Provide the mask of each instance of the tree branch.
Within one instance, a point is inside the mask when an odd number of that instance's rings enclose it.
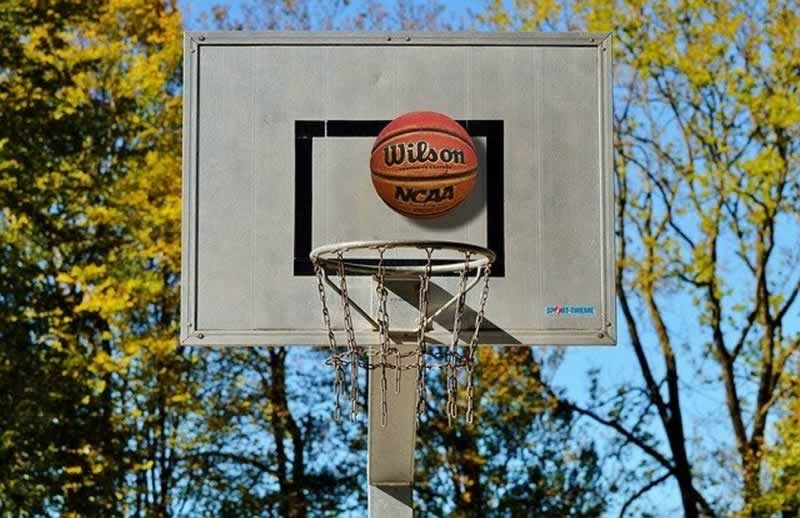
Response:
[[[629,431],[618,422],[603,418],[599,414],[579,406],[571,402],[556,398],[558,404],[587,417],[603,425],[612,429],[618,433],[631,443],[634,444],[668,470],[672,472],[674,468],[673,464],[662,454],[657,450]],[[549,393],[550,391],[546,386],[545,388]],[[556,396],[551,392],[552,397]]]
[[[213,452],[195,452],[185,456],[182,456],[176,460],[190,463],[196,459],[200,459],[204,461],[218,459],[225,461],[231,461],[240,464],[250,465],[258,469],[263,472],[273,476],[277,476],[277,472],[273,469],[272,465],[253,457],[232,453],[215,451]]]
[[[794,287],[782,308],[778,312],[775,317],[775,321],[779,323],[782,321],[786,314],[797,298],[800,291],[800,280]]]
[[[641,488],[625,502],[620,511],[620,518],[624,517],[629,506],[633,504],[633,502],[669,478],[672,474],[672,472],[668,471],[661,476],[653,480]]]

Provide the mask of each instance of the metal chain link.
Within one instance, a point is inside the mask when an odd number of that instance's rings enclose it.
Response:
[[[322,309],[323,320],[327,330],[330,354],[328,362],[333,366],[335,372],[334,391],[335,396],[333,420],[338,423],[341,421],[341,398],[342,394],[344,377],[343,366],[337,353],[337,349],[336,340],[331,323],[324,283],[324,277],[326,274],[321,266],[317,262],[314,266],[317,282],[317,287]]]
[[[472,336],[462,357],[458,352],[459,340],[463,325],[471,252],[464,251],[464,265],[460,272],[457,295],[455,301],[453,331],[449,346],[443,355],[427,349],[427,328],[430,305],[430,283],[432,276],[434,247],[423,248],[426,254],[424,271],[419,275],[418,321],[415,350],[402,353],[398,347],[392,347],[387,304],[386,272],[384,255],[388,247],[375,247],[378,254],[378,268],[375,276],[377,297],[376,321],[379,341],[379,350],[373,351],[357,344],[346,277],[345,261],[342,251],[336,252],[335,270],[338,277],[338,291],[341,297],[347,347],[343,352],[339,352],[327,302],[325,282],[336,288],[322,265],[315,261],[314,266],[317,279],[317,288],[327,333],[330,356],[326,364],[332,366],[335,372],[334,391],[335,395],[334,420],[339,423],[342,412],[341,404],[345,381],[345,368],[349,366],[350,384],[349,389],[350,419],[354,420],[358,410],[359,380],[360,367],[371,372],[380,369],[381,425],[386,426],[388,419],[388,405],[387,401],[388,383],[387,369],[395,369],[395,394],[400,392],[402,370],[416,369],[416,419],[418,426],[425,408],[427,371],[432,368],[444,370],[446,380],[446,408],[449,426],[458,415],[458,371],[464,368],[466,379],[466,423],[471,424],[474,418],[474,376],[475,354],[480,328],[485,318],[485,307],[488,297],[491,264],[487,264],[478,270],[476,279],[468,289],[483,280]]]
[[[350,411],[350,416],[351,420],[355,420],[357,411],[359,352],[357,346],[351,312],[347,288],[346,275],[344,268],[344,258],[342,252],[337,253],[338,265],[338,272],[340,283],[340,290],[344,316],[345,330],[347,338],[347,350],[350,360],[350,391],[349,395]]]
[[[458,290],[458,298],[456,303],[452,338],[448,352],[446,381],[447,393],[447,407],[448,425],[452,425],[452,420],[457,418],[457,390],[458,392],[456,367],[457,353],[456,348],[459,341],[459,337],[463,323],[463,311],[465,303],[466,293],[467,277],[469,272],[470,252],[465,252],[464,267],[460,275]]]
[[[389,353],[389,327],[387,305],[387,292],[385,285],[384,256],[385,252],[385,248],[378,248],[379,257],[376,278],[376,292],[378,297],[377,322],[379,326],[380,358],[379,362],[381,374],[380,382],[381,412],[381,426],[385,427],[388,420],[388,408],[387,397],[388,385],[386,373],[387,365],[387,357]]]
[[[401,376],[403,368],[400,350],[399,348],[395,348],[395,355],[394,353],[395,363],[394,367],[395,369],[395,384],[394,391],[395,395],[400,394],[401,386]]]
[[[425,382],[427,366],[426,357],[426,340],[428,309],[430,298],[430,291],[429,289],[432,270],[432,258],[433,250],[430,248],[425,248],[426,258],[425,271],[420,277],[420,286],[418,308],[418,322],[416,355],[417,381],[416,387],[417,393],[416,410],[415,408],[417,426],[419,425],[424,410],[426,395],[426,386]]]
[[[486,265],[483,269],[482,273],[483,277],[483,284],[480,296],[478,309],[475,320],[473,334],[469,342],[466,360],[466,376],[467,388],[466,403],[467,405],[465,417],[467,424],[472,424],[474,419],[474,376],[475,352],[480,328],[485,317],[485,308],[488,297],[489,287],[489,281],[491,274],[491,265]]]

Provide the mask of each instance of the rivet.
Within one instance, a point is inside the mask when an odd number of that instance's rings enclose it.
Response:
[[[197,333],[197,335],[196,335],[198,339],[202,339],[204,338],[204,334],[202,333]]]
[[[409,35],[407,38],[406,36],[406,41],[409,42],[411,41],[411,37]]]
[[[601,332],[597,334],[597,338],[601,338],[601,339],[605,337],[605,334],[602,332]]]
[[[610,328],[611,326],[612,328],[612,323],[610,322],[606,322],[606,327]]]
[[[206,39],[207,38],[203,35],[200,35],[198,38],[199,41],[205,41]]]

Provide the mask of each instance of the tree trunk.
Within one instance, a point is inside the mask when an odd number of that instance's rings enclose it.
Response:
[[[304,440],[300,429],[289,410],[286,389],[286,383],[285,360],[287,352],[285,348],[269,350],[271,377],[270,398],[272,410],[271,419],[276,446],[278,483],[280,488],[279,507],[282,516],[291,517],[302,517],[306,516],[309,506],[303,490],[305,485]],[[291,477],[288,468],[288,458],[284,444],[287,434],[292,444]]]
[[[456,507],[453,515],[462,516],[473,516],[484,508],[482,485],[480,481],[481,466],[478,455],[477,442],[473,426],[464,426],[458,431],[452,428],[449,442],[452,446],[451,455],[457,455],[458,459],[453,461],[452,481],[455,489],[454,500]]]

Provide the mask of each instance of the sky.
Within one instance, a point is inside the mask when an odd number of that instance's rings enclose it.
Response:
[[[234,13],[240,5],[253,3],[252,1],[230,0],[232,1],[216,0],[179,0],[179,5],[183,13],[188,13],[187,21],[194,19],[202,13],[210,11],[212,6],[221,4],[229,6]],[[476,12],[480,12],[484,10],[488,0],[438,0],[440,4],[445,5],[444,19],[466,20],[468,11]],[[391,4],[385,0],[381,0],[381,3]],[[326,0],[319,0],[323,2]]]

